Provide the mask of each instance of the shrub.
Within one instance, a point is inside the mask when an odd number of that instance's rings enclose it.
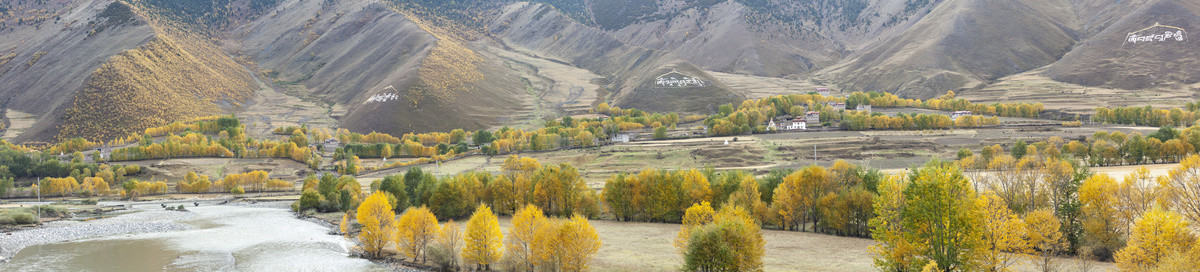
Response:
[[[320,204],[323,200],[319,192],[313,189],[306,189],[302,194],[298,202],[298,211],[304,211],[312,209],[317,209]]]
[[[33,224],[37,222],[36,218],[32,213],[27,210],[19,210],[17,211],[11,211],[3,213],[0,213],[0,225],[18,225]]]

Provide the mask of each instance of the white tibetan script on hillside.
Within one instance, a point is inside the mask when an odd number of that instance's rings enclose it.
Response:
[[[1123,44],[1132,44],[1152,42],[1187,42],[1187,33],[1185,29],[1178,27],[1163,25],[1156,23],[1155,25],[1150,27],[1127,34],[1126,38]]]
[[[373,102],[385,102],[395,100],[399,98],[399,95],[394,93],[389,93],[385,94],[378,94],[374,95],[365,101],[364,104],[370,103]]]
[[[659,76],[655,81],[655,85],[659,87],[702,87],[706,84],[704,81],[696,77],[691,76],[678,72],[673,71]]]
[[[399,99],[399,94],[395,93],[383,93],[379,94],[375,94],[362,103],[367,104],[373,102],[384,102],[391,101]],[[390,89],[396,92],[396,90],[393,86],[390,85],[384,88],[384,90]]]

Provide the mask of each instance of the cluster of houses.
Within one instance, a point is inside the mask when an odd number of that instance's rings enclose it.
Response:
[[[806,130],[810,124],[820,124],[820,112],[816,111],[808,111],[803,117],[781,118],[769,121],[768,128],[780,131]],[[846,103],[829,101],[824,106],[836,109],[847,109]],[[873,110],[871,105],[857,105],[854,110],[861,112],[865,112],[869,113]],[[814,92],[823,96],[829,96],[831,92],[828,88],[819,88]]]

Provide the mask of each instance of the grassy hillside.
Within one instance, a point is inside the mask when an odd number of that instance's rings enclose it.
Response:
[[[1128,33],[1151,34],[1161,35],[1167,31],[1176,32],[1181,31],[1172,27],[1178,27],[1187,30],[1200,29],[1200,9],[1191,9],[1177,1],[1163,0],[1143,5],[1130,13],[1077,47],[1063,57],[1061,61],[1049,66],[1048,73],[1053,79],[1064,82],[1094,87],[1107,87],[1134,90],[1177,84],[1194,84],[1200,82],[1200,56],[1195,53],[1196,45],[1200,40],[1195,37],[1187,37],[1182,41],[1172,38],[1165,41],[1143,42],[1126,42]],[[1154,27],[1156,23],[1170,27]]]
[[[214,46],[198,39],[179,36],[161,34],[149,43],[112,57],[91,75],[81,90],[74,96],[65,112],[65,118],[59,126],[58,139],[81,137],[94,140],[109,140],[148,128],[167,124],[176,121],[219,113],[222,107],[230,108],[236,107],[250,96],[255,87],[252,75]]]
[[[1076,28],[1073,10],[1059,7],[1070,6],[1065,0],[1048,1],[1011,0],[997,1],[967,0],[951,0],[939,5],[909,29],[895,37],[881,42],[867,50],[856,54],[834,67],[822,72],[826,75],[821,79],[839,83],[844,89],[872,91],[877,90],[893,92],[909,97],[924,98],[934,97],[946,91],[983,86],[985,82],[1052,63],[1065,54],[1075,42]]]
[[[742,96],[734,94],[716,80],[691,64],[666,51],[649,49],[625,44],[600,28],[587,26],[569,19],[546,5],[518,3],[507,6],[490,29],[511,47],[543,57],[571,64],[614,79],[607,88],[614,91],[608,100],[621,107],[637,106],[641,109],[654,112],[676,111],[706,113],[715,111],[715,105],[739,101]],[[663,94],[650,86],[658,76],[672,69],[678,69],[709,84],[701,88],[682,88]]]

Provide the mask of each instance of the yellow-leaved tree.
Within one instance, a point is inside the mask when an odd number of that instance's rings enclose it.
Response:
[[[578,215],[574,215],[570,220],[566,221],[558,228],[554,243],[552,245],[555,249],[555,255],[559,265],[557,271],[587,271],[590,265],[592,258],[598,251],[602,245],[602,243],[595,229],[593,228],[585,217]]]
[[[357,210],[357,222],[363,226],[358,238],[369,258],[381,258],[382,250],[393,241],[396,230],[396,222],[395,215],[384,193],[378,191],[368,196],[359,206]]]
[[[1052,210],[1044,208],[1027,213],[1025,217],[1026,240],[1028,244],[1028,252],[1036,267],[1043,271],[1053,271],[1055,266],[1055,256],[1063,251],[1067,245],[1067,241],[1065,240],[1061,231],[1061,223]]]
[[[459,265],[459,251],[461,250],[464,238],[463,239],[461,228],[451,219],[441,227],[437,237],[427,250],[434,265],[440,267],[442,271],[456,271]]]
[[[761,228],[752,216],[740,206],[725,206],[715,217],[713,222],[697,227],[692,230],[684,256],[684,267],[686,271],[761,271],[765,242],[762,237]]]
[[[544,228],[548,221],[541,210],[535,205],[529,204],[520,209],[513,215],[512,224],[506,242],[506,248],[511,257],[517,260],[525,271],[532,271],[538,258],[535,254],[535,248],[540,237],[539,229]]]
[[[419,208],[408,208],[400,217],[397,232],[397,247],[400,252],[415,262],[419,259],[423,264],[426,260],[425,249],[437,236],[440,231],[436,216],[426,207],[423,206]]]
[[[1180,165],[1169,172],[1168,186],[1169,198],[1172,207],[1194,222],[1200,222],[1200,155],[1193,155],[1181,161]]]
[[[503,245],[503,235],[499,226],[497,217],[487,205],[480,204],[468,221],[464,238],[464,245],[462,251],[462,258],[469,264],[475,265],[477,270],[491,270],[491,265],[501,258],[504,252]]]
[[[977,202],[984,214],[983,229],[983,240],[985,253],[982,259],[984,268],[990,271],[1005,271],[1017,261],[1017,255],[1008,253],[1020,253],[1028,247],[1024,238],[1026,228],[1025,223],[1018,217],[1012,213],[1004,199],[993,193],[986,193],[978,198]]]
[[[1190,251],[1196,242],[1196,237],[1189,232],[1187,224],[1179,214],[1164,210],[1160,207],[1156,206],[1148,211],[1136,222],[1127,246],[1115,254],[1115,259],[1119,268],[1124,271],[1150,271],[1156,269],[1160,262],[1173,256]]]
[[[1079,190],[1079,198],[1083,215],[1083,227],[1085,242],[1093,250],[1092,254],[1102,259],[1107,259],[1124,244],[1120,235],[1127,228],[1127,224],[1120,220],[1117,210],[1119,206],[1116,194],[1120,188],[1117,182],[1109,176],[1104,174],[1096,174],[1084,181]]]
[[[344,235],[349,235],[350,221],[350,216],[349,212],[345,213],[344,213],[342,218],[339,224],[339,231]]]
[[[692,230],[699,226],[713,222],[716,213],[709,202],[706,201],[692,206],[685,210],[685,214],[682,220],[682,226],[674,242],[674,245],[681,254],[686,252],[688,240],[690,238]]]

